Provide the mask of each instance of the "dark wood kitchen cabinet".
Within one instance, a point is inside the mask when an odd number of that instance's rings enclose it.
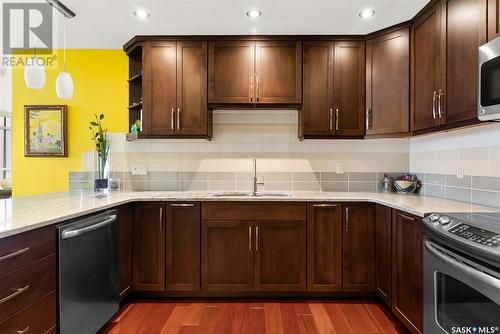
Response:
[[[222,105],[226,104],[233,105],[249,104],[256,105],[292,105],[301,103],[302,93],[302,46],[300,41],[226,41],[220,40],[209,42],[209,62],[208,73],[209,87],[208,100],[209,104]]]
[[[201,249],[202,261],[201,265],[202,287],[203,291],[251,291],[253,288],[253,258],[252,235],[251,227],[249,222],[241,221],[202,221],[201,236]]]
[[[344,213],[343,252],[343,277],[342,284],[344,292],[371,292],[375,290],[375,210],[374,205],[367,203],[348,203],[343,205]]]
[[[500,0],[483,0],[486,1],[487,11],[487,38],[489,42],[494,39],[500,35]]]
[[[207,41],[148,41],[144,43],[143,66],[143,91],[142,114],[142,136],[159,137],[179,136],[190,137],[209,137],[209,114],[207,104]]]
[[[166,203],[166,255],[167,291],[196,291],[200,290],[200,227],[200,202]]]
[[[308,138],[361,137],[365,134],[364,126],[365,114],[365,41],[306,41],[304,45],[304,101],[303,106],[299,113],[299,138],[303,139]]]
[[[118,208],[118,219],[117,223],[119,251],[120,275],[120,291],[119,295],[121,300],[125,299],[131,290],[132,280],[132,251],[133,221],[134,215],[132,206],[127,205]]]
[[[411,88],[412,98],[412,130],[416,131],[438,126],[439,122],[437,103],[440,85],[442,81],[441,74],[443,64],[442,59],[442,46],[441,32],[442,28],[441,21],[440,3],[436,3],[433,7],[428,10],[416,20],[411,29],[412,51],[412,64],[411,68],[412,84]]]
[[[308,203],[307,208],[307,243],[308,253],[307,274],[308,278],[307,283],[307,287],[308,291],[341,291],[342,287],[342,233],[343,229],[342,218],[342,205],[333,203]]]
[[[217,292],[232,291],[236,292],[267,291],[281,292],[306,290],[306,207],[304,203],[268,202],[203,202],[202,207],[202,239],[201,245],[202,290]]]
[[[391,208],[381,205],[376,205],[375,232],[376,260],[376,292],[383,301],[390,307],[392,302],[392,220],[392,212]]]
[[[477,48],[486,41],[486,0],[441,0],[425,11],[417,18],[412,26],[412,86],[411,90],[412,98],[412,130],[417,132],[435,127],[446,128],[475,122],[477,111]]]
[[[158,292],[165,292],[165,263],[165,240],[166,236],[165,229],[165,204],[161,202],[147,202],[136,204],[134,211],[133,234],[133,291]]]
[[[366,136],[395,135],[407,135],[409,131],[410,102],[409,97],[410,75],[410,64],[409,51],[410,47],[409,28],[399,29],[367,40],[366,47]]]
[[[254,258],[254,290],[259,291],[306,291],[306,221],[265,221],[254,224],[255,237]]]
[[[392,300],[392,311],[398,318],[402,322],[414,333],[423,333],[423,244],[421,219],[417,217],[398,211],[394,210],[392,219],[393,223],[392,230],[393,235],[392,248],[393,259],[392,278],[393,293]]]

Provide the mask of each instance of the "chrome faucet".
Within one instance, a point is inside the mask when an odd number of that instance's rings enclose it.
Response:
[[[264,182],[258,182],[257,175],[257,166],[256,159],[253,159],[253,187],[252,196],[257,196],[257,192],[258,188],[259,185],[263,186],[264,184]]]

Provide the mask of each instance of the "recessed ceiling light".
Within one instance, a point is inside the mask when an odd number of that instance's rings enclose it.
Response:
[[[147,11],[140,9],[134,11],[134,15],[141,20],[147,20],[150,16],[150,15]]]
[[[254,19],[259,17],[263,14],[262,13],[260,10],[255,9],[247,11],[246,15],[251,18],[255,18]]]
[[[359,13],[359,17],[363,19],[367,19],[370,18],[375,15],[375,11],[372,9],[366,9]]]

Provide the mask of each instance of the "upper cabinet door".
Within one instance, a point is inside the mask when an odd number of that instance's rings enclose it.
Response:
[[[487,36],[488,42],[499,36],[500,32],[500,0],[483,0],[487,2]]]
[[[252,41],[214,41],[209,43],[209,67],[208,71],[209,83],[209,90],[208,103],[252,103],[254,100],[254,92],[255,88],[254,77],[254,61],[255,43]]]
[[[335,122],[334,126],[336,134],[342,136],[363,136],[365,132],[365,81],[365,41],[344,41],[335,43],[334,66],[334,110]]]
[[[207,42],[203,41],[191,41],[187,42],[177,42],[177,95],[176,126],[182,135],[208,135],[207,86]]]
[[[301,103],[302,91],[302,43],[293,41],[266,41],[264,42],[256,42],[256,47],[255,94],[257,103],[284,104],[297,104]]]
[[[447,0],[446,5],[446,86],[440,88],[445,89],[446,105],[444,99],[441,101],[443,110],[441,122],[452,123],[477,118],[477,85],[478,63],[478,47],[486,42],[486,26],[484,23],[486,16],[484,2],[487,0]],[[464,13],[466,13],[466,19],[464,19]]]
[[[366,135],[403,134],[409,132],[409,92],[410,78],[409,73],[410,69],[409,50],[409,29],[407,28],[378,37],[367,41],[366,78]]]
[[[442,44],[441,33],[440,3],[438,3],[422,15],[412,26],[412,39],[413,43],[412,54],[412,115],[412,130],[416,131],[425,129],[439,125],[438,105],[439,95],[439,88],[441,80],[441,74],[443,70],[441,62],[441,48]]]
[[[312,136],[329,136],[334,133],[333,114],[333,42],[319,42],[305,42],[303,52],[304,84],[304,94],[303,107],[300,112],[302,131],[299,137]]]
[[[175,133],[175,129],[176,95],[177,90],[176,83],[176,42],[146,42],[144,50],[144,62],[143,67],[144,75],[143,126],[146,135],[169,135]]]

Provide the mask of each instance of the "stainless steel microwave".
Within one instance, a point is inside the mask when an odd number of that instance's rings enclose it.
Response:
[[[479,47],[478,62],[478,69],[479,73],[478,84],[478,119],[482,121],[489,121],[493,120],[500,121],[500,37]]]

